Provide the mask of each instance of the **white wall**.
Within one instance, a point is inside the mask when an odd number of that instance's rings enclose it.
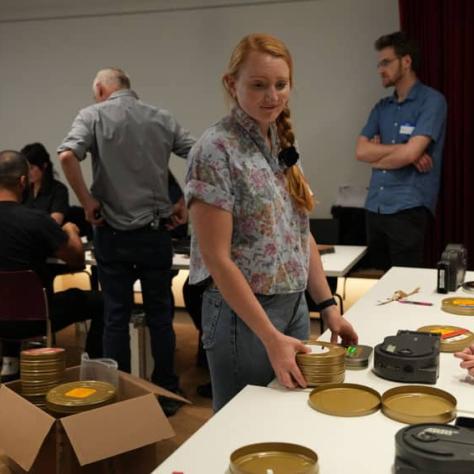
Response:
[[[0,149],[9,148],[17,149],[32,141],[42,141],[52,154],[68,130],[77,111],[91,102],[91,82],[97,69],[111,65],[122,67],[131,75],[133,87],[145,101],[171,110],[179,121],[197,136],[209,125],[221,117],[226,111],[220,80],[232,48],[244,34],[259,31],[275,34],[286,42],[293,54],[295,63],[295,90],[291,101],[295,127],[306,174],[320,203],[315,213],[321,217],[328,217],[340,184],[367,184],[369,175],[369,167],[354,160],[354,143],[371,107],[385,93],[376,74],[373,42],[379,35],[398,30],[398,0],[329,0],[270,2],[265,5],[256,1],[250,4],[221,0],[226,6],[214,6],[220,0],[176,0],[174,4],[185,8],[165,8],[160,11],[114,15],[97,15],[94,9],[89,9],[90,15],[70,17],[16,21],[0,16]],[[173,158],[171,167],[182,182],[185,166],[184,160]],[[23,18],[31,18],[35,16],[26,9],[21,12]],[[140,2],[130,0],[118,3],[138,6]],[[170,6],[170,2],[155,1],[155,5]],[[85,172],[90,181],[90,167],[86,163]],[[67,7],[57,15],[68,15]]]

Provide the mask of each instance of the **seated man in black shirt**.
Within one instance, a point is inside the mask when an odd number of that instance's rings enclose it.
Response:
[[[1,151],[0,159],[0,271],[10,271],[32,269],[39,275],[48,293],[52,332],[57,331],[76,321],[92,319],[86,343],[86,350],[91,357],[100,357],[102,352],[103,303],[101,297],[95,292],[86,292],[76,289],[52,294],[52,277],[48,273],[46,259],[51,256],[59,258],[74,269],[84,268],[84,253],[77,227],[70,222],[61,227],[47,214],[42,211],[28,208],[21,204],[22,196],[28,185],[28,163],[24,156],[14,151]],[[0,322],[0,337],[21,339],[42,333],[40,322],[33,321],[20,324]],[[4,344],[4,355],[17,356],[19,348],[17,344],[14,348]]]

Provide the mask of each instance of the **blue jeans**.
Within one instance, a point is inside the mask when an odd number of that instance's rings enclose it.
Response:
[[[133,305],[133,284],[138,278],[141,282],[146,322],[150,332],[151,349],[154,360],[153,382],[169,390],[177,390],[179,381],[174,369],[175,335],[172,323],[173,315],[171,288],[172,247],[170,234],[166,231],[152,229],[148,227],[129,231],[118,231],[106,225],[94,229],[94,244],[99,274],[99,278],[104,298],[104,356],[115,359],[118,363],[120,370],[130,372],[130,346],[129,323]]]
[[[202,342],[207,355],[212,384],[213,398],[213,408],[216,412],[221,408],[242,389],[248,384],[267,386],[275,376],[264,346],[260,340],[226,303],[217,289],[210,288],[205,291],[203,296],[202,327],[203,331]],[[270,295],[255,295],[258,299],[274,326],[284,334],[303,340],[309,338],[309,318],[304,293]]]

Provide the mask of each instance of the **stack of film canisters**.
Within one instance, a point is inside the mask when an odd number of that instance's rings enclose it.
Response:
[[[64,377],[65,365],[65,350],[61,348],[37,348],[22,351],[20,355],[20,371],[21,391],[22,395],[35,405],[41,408],[46,408],[45,396],[49,390],[62,382]]]
[[[296,361],[301,371],[307,382],[308,386],[316,386],[329,383],[343,383],[345,375],[345,358],[346,352],[345,348],[332,344],[319,341],[311,341],[304,341],[307,346],[316,346],[320,351],[309,353],[300,353],[296,354]]]

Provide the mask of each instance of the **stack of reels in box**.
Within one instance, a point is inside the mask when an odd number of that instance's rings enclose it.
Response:
[[[296,354],[296,361],[301,371],[307,382],[308,386],[316,386],[328,383],[343,383],[345,374],[345,355],[346,351],[343,347],[320,341],[310,340],[304,342],[312,351],[308,353],[300,353]]]
[[[46,408],[45,397],[48,391],[62,382],[64,377],[65,365],[65,350],[61,348],[40,348],[21,351],[20,357],[20,377],[22,388],[22,395],[32,403],[41,408]]]

